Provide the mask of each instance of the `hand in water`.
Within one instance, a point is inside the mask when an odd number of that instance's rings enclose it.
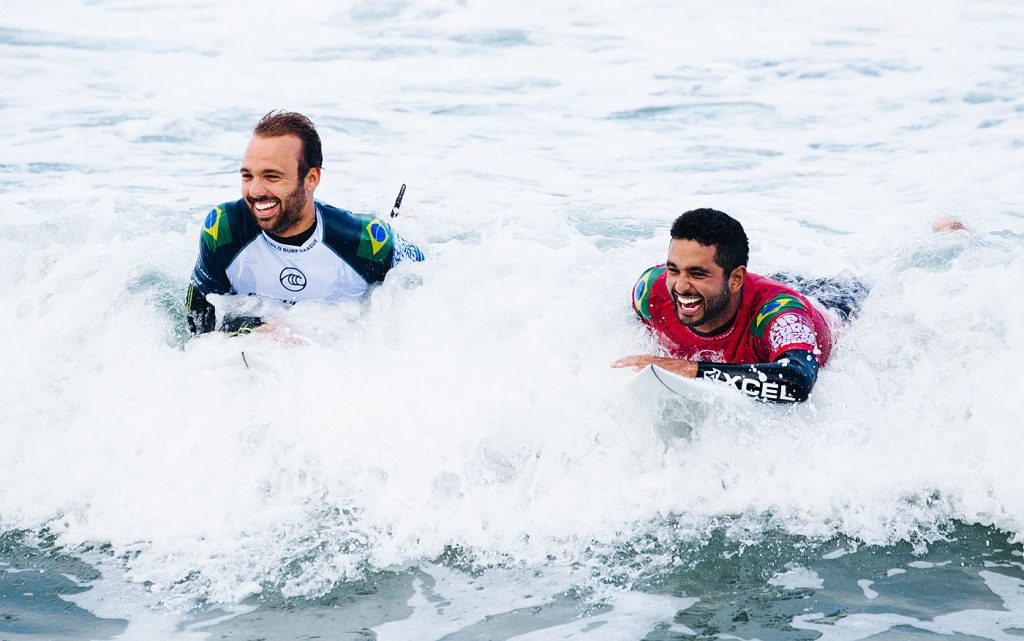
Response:
[[[672,373],[689,378],[695,378],[697,374],[697,365],[695,361],[650,355],[631,355],[620,358],[610,365],[614,368],[624,368],[629,367],[638,372],[648,365],[655,365]]]
[[[275,340],[282,343],[290,345],[306,345],[307,341],[299,335],[292,332],[291,328],[283,325],[272,323],[263,323],[252,331],[267,334]]]
[[[962,222],[951,217],[941,217],[933,223],[932,231],[937,233],[967,230],[966,226]]]

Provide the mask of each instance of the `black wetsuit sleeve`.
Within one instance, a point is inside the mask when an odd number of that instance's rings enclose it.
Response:
[[[216,327],[216,314],[215,307],[209,302],[204,294],[194,283],[190,283],[186,301],[186,308],[188,328],[193,335],[201,334],[213,331]],[[231,335],[247,334],[263,324],[262,318],[254,316],[226,316],[223,321],[220,330]]]
[[[819,367],[817,357],[809,351],[798,349],[781,352],[774,362],[751,364],[726,364],[698,362],[697,378],[722,382],[732,385],[745,394],[763,401],[783,403],[803,402],[807,399],[816,381]]]
[[[189,284],[186,300],[186,309],[188,328],[192,334],[197,335],[215,330],[216,319],[215,308],[193,282]]]
[[[234,336],[251,333],[254,329],[264,324],[261,318],[254,316],[226,316],[221,326],[221,331],[225,332],[232,336]]]

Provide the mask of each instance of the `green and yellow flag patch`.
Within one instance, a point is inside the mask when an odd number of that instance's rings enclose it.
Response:
[[[790,294],[778,294],[767,302],[761,308],[752,320],[750,327],[750,333],[757,337],[763,337],[766,328],[770,320],[785,311],[794,309],[807,311],[806,306],[797,298]]]
[[[206,246],[212,253],[218,246],[225,245],[231,242],[232,238],[230,226],[228,222],[224,206],[220,205],[211,210],[204,223],[202,234],[202,239]]]
[[[362,229],[357,254],[361,258],[383,262],[387,259],[393,243],[393,239],[389,225],[378,218],[374,217],[368,221]]]
[[[640,317],[647,321],[651,320],[649,305],[650,294],[655,281],[665,271],[665,267],[652,267],[643,273],[635,285],[633,292],[633,302],[635,310]]]

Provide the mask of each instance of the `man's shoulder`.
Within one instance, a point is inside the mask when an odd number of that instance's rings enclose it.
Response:
[[[645,321],[651,321],[651,299],[652,293],[656,291],[655,284],[658,279],[663,277],[666,269],[665,265],[656,265],[645,270],[640,276],[633,288],[633,304],[635,312]]]
[[[320,212],[326,224],[332,224],[336,225],[341,224],[354,224],[366,217],[346,209],[334,206],[318,200],[315,203],[316,207]]]
[[[374,215],[356,213],[317,201],[317,205],[320,210],[325,230],[324,239],[326,243],[340,253],[380,263],[390,262],[394,241],[393,231],[388,223]]]
[[[202,293],[226,293],[233,289],[225,271],[228,266],[260,231],[250,215],[244,200],[219,204],[209,212],[203,223],[199,254],[193,273],[193,281]]]
[[[244,244],[259,233],[258,227],[253,223],[244,200],[239,199],[238,201],[222,203],[214,207],[208,214],[204,222],[201,234],[203,244],[211,252],[229,251]]]
[[[766,330],[773,320],[786,313],[797,313],[803,315],[812,316],[814,312],[812,306],[806,298],[794,289],[780,282],[748,272],[745,287],[751,287],[751,295],[749,299],[751,318],[749,325],[749,333],[756,337],[763,337]]]

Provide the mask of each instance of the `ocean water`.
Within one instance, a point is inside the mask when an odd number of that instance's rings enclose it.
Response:
[[[1016,0],[585,2],[382,1],[321,3],[13,0],[0,13],[0,329],[5,338],[0,376],[0,639],[666,640],[671,639],[1019,639],[1024,633],[1024,498],[1019,451],[1024,399],[1015,388],[1024,351],[1024,5]],[[668,224],[681,211],[708,205],[736,215],[750,234],[752,271],[858,275],[873,289],[808,401],[800,407],[687,407],[628,393],[629,372],[608,368],[615,357],[653,349],[629,308],[630,287],[643,269],[664,259]],[[397,230],[424,248],[428,261],[399,268],[361,304],[264,309],[300,337],[297,345],[262,337],[186,339],[181,308],[204,216],[214,204],[238,198],[240,158],[254,121],[274,107],[302,111],[318,123],[326,156],[319,199],[354,211],[386,212],[403,182],[409,185]],[[964,220],[969,231],[933,234],[930,224],[941,215]]]

